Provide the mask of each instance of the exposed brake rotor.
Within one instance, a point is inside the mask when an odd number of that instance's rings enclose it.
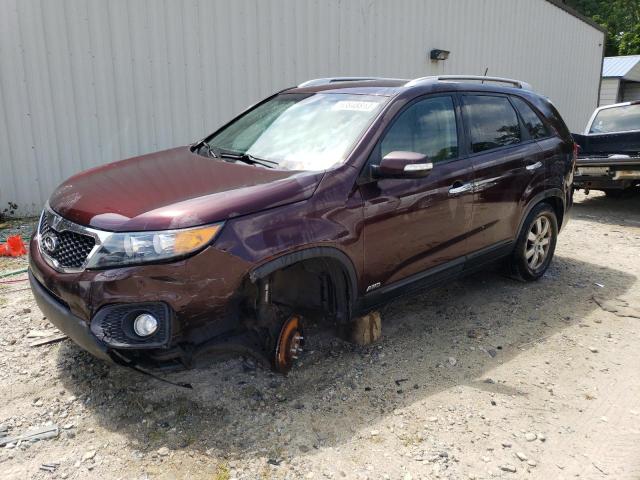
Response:
[[[300,316],[293,315],[283,323],[276,346],[274,357],[274,368],[281,373],[287,373],[291,368],[302,352],[304,344],[304,338]]]

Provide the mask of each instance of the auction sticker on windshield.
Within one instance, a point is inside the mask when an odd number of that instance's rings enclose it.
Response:
[[[366,112],[370,112],[374,110],[379,104],[378,102],[364,101],[339,101],[334,104],[333,110],[344,110]]]

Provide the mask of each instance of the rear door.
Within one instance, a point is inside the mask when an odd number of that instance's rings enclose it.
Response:
[[[541,151],[541,162],[528,167],[531,174],[530,187],[531,192],[527,192],[529,198],[545,189],[562,187],[562,178],[566,170],[567,152],[567,147],[565,142],[557,136],[552,134],[552,130],[543,122],[542,118],[528,102],[516,96],[512,96],[511,101],[516,108],[520,116],[523,129],[523,134],[536,142]]]
[[[508,96],[499,94],[462,94],[462,112],[467,135],[470,158],[474,172],[473,234],[469,238],[471,252],[479,252],[508,244],[514,237],[518,227],[526,191],[534,174],[542,167],[542,151],[533,139],[523,129],[520,119]]]

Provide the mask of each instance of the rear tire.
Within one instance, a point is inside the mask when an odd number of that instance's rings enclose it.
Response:
[[[558,233],[558,225],[556,215],[552,207],[546,203],[541,203],[534,207],[525,220],[510,260],[511,273],[519,279],[526,281],[534,281],[540,279],[546,271],[553,257],[556,245]]]

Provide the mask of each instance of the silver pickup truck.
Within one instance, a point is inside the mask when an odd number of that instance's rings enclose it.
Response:
[[[627,102],[601,107],[595,110],[583,134],[572,134],[579,148],[574,177],[574,189],[584,189],[587,194],[591,189],[604,191],[609,196],[622,197],[634,192],[640,184],[640,102]]]

